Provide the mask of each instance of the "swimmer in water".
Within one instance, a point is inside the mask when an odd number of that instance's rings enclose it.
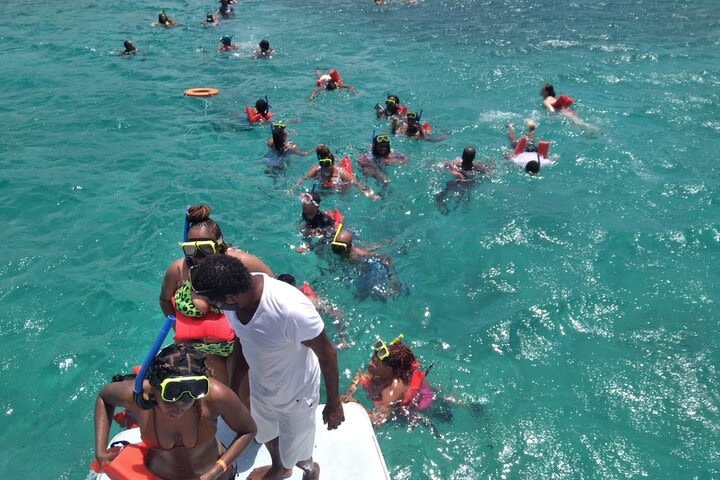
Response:
[[[425,139],[426,135],[422,125],[420,123],[420,118],[417,112],[409,112],[406,117],[406,122],[399,121],[396,117],[391,117],[391,130],[392,134],[404,135],[410,138],[421,139]]]
[[[316,70],[316,86],[310,96],[309,101],[313,101],[317,93],[321,90],[331,91],[339,89],[349,89],[353,94],[358,95],[358,93],[352,85],[346,84],[341,81],[336,81],[331,74],[323,74],[320,70]]]
[[[594,134],[598,132],[598,128],[580,119],[575,111],[569,108],[574,102],[568,95],[556,95],[553,84],[547,83],[540,88],[540,95],[543,99],[542,104],[548,113],[558,113],[571,122],[576,125],[589,134]]]
[[[166,28],[168,28],[176,26],[176,24],[174,20],[168,17],[164,11],[161,11],[158,16],[158,24]]]
[[[209,26],[216,27],[220,25],[220,21],[219,20],[215,14],[211,12],[207,13],[205,18],[201,23],[206,26]]]
[[[400,105],[399,97],[395,95],[388,95],[385,104],[385,109],[378,104],[375,105],[376,115],[378,119],[385,118],[390,119],[388,118],[393,117],[404,118],[407,113],[407,108]]]
[[[277,122],[272,124],[272,136],[266,140],[266,144],[271,150],[271,152],[277,155],[281,155],[294,154],[300,156],[305,156],[314,151],[314,148],[306,152],[299,150],[298,146],[287,139],[286,125],[283,123]],[[258,102],[262,101],[266,104],[268,103],[264,99],[258,100]]]
[[[338,342],[335,348],[342,349],[348,349],[349,345],[345,339],[346,327],[343,318],[343,310],[333,305],[320,297],[311,289],[309,285],[305,282],[299,287],[297,287],[295,276],[285,273],[278,276],[277,279],[293,286],[299,289],[313,304],[318,313],[322,315],[327,315],[332,318],[338,334]]]
[[[306,152],[300,151],[296,144],[288,141],[286,127],[284,123],[276,122],[271,125],[272,136],[265,142],[270,149],[264,158],[266,165],[265,173],[274,176],[284,173],[289,160],[290,155],[305,156],[314,151],[314,148]]]
[[[299,187],[305,179],[313,179],[320,188],[331,189],[341,189],[349,185],[354,186],[370,199],[374,201],[380,198],[370,187],[364,186],[358,182],[353,173],[342,167],[335,164],[335,158],[327,146],[321,144],[316,147],[316,153],[318,157],[319,166],[312,166],[305,175],[298,180],[289,192],[292,193],[294,189]]]
[[[458,198],[458,202],[455,209],[459,206],[460,202],[476,183],[477,179],[482,176],[488,176],[492,169],[492,164],[485,165],[479,162],[474,162],[476,152],[473,147],[468,146],[464,149],[460,158],[450,161],[443,162],[440,167],[450,172],[455,178],[447,183],[443,191],[439,192],[435,197],[436,204],[441,213],[447,215],[450,211],[447,205],[447,198],[454,193]]]
[[[434,396],[431,388],[425,379],[426,374],[429,370],[422,371],[415,355],[409,346],[402,343],[403,334],[400,335],[387,344],[379,338],[372,346],[373,352],[366,371],[358,370],[351,384],[340,399],[344,403],[359,403],[353,396],[356,390],[357,384],[361,385],[367,396],[374,403],[374,408],[367,412],[374,427],[379,426],[386,422],[395,413],[406,413],[423,410],[429,407],[433,401]]]
[[[221,39],[221,44],[218,48],[218,51],[222,52],[238,50],[238,45],[232,42],[232,35],[224,35]]]
[[[405,165],[408,161],[408,156],[393,149],[391,149],[388,135],[381,134],[373,136],[373,141],[370,152],[362,153],[358,158],[357,162],[361,167],[364,174],[372,177],[382,184],[388,184],[390,180],[385,172],[387,165]]]
[[[336,226],[342,217],[340,214],[340,219],[336,220],[336,214],[331,215],[321,210],[319,206],[321,202],[321,197],[318,192],[304,192],[299,194],[299,198],[302,204],[302,221],[300,225],[300,230],[303,236],[303,243],[296,248],[296,252],[304,254],[309,252],[320,246],[326,245],[334,233]]]
[[[394,277],[392,261],[390,256],[374,252],[377,247],[363,248],[353,245],[353,237],[350,231],[343,228],[342,222],[337,228],[331,243],[331,251],[340,258],[354,266],[357,271],[357,276],[354,282],[356,289],[356,296],[360,302],[368,297],[385,302],[389,296],[397,296],[405,290],[403,284]]]
[[[257,48],[254,52],[255,58],[271,58],[276,52],[270,45],[268,40],[262,39],[259,43]]]
[[[133,42],[127,39],[124,43],[124,51],[123,51],[118,54],[123,55],[132,55],[136,54],[139,51],[135,46]]]
[[[541,166],[548,166],[556,163],[553,159],[545,157],[538,152],[538,148],[535,144],[535,135],[536,123],[530,119],[526,119],[526,123],[528,130],[527,140],[523,151],[516,155],[513,151],[504,156],[517,166],[524,168],[528,174],[533,175],[539,173]],[[516,140],[514,127],[511,123],[506,125],[508,138],[511,148],[515,148],[520,140]]]
[[[220,6],[218,12],[223,18],[227,18],[231,16],[235,15],[234,8],[229,5],[235,5],[237,2],[234,0],[219,0]]]

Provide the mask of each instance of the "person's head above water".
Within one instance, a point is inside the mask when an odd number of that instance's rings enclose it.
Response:
[[[464,148],[461,158],[462,160],[461,164],[463,169],[468,170],[473,169],[473,162],[476,156],[476,152],[474,148],[470,146]]]
[[[169,19],[164,11],[161,11],[158,16],[158,23],[163,24],[167,23]]]
[[[299,198],[302,203],[302,215],[304,219],[308,221],[313,219],[318,213],[321,199],[320,194],[316,192],[304,193],[299,194]]]
[[[268,40],[264,39],[262,39],[259,43],[260,50],[263,52],[268,52],[270,49],[270,45]]]
[[[160,409],[165,411],[172,418],[179,418],[185,410],[191,407],[195,400],[199,400],[209,394],[209,384],[207,368],[205,364],[206,356],[198,351],[191,344],[177,344],[173,343],[162,349],[154,359],[148,370],[147,378],[153,389],[153,398]]]
[[[540,90],[540,94],[543,98],[547,98],[549,96],[556,97],[556,94],[553,85],[549,83],[547,83],[542,86]]]
[[[326,145],[323,144],[319,144],[316,148],[316,154],[318,159],[326,158],[330,158],[334,160],[334,156]]]
[[[337,89],[338,87],[337,83],[333,79],[329,79],[331,80],[328,80],[325,86],[326,90],[331,91]]]
[[[134,45],[132,41],[128,40],[127,39],[124,43],[125,53],[131,53],[136,51],[136,47]]]
[[[287,138],[287,134],[285,124],[276,122],[272,124],[272,136],[274,148],[279,151],[284,152],[285,148],[285,143]]]
[[[285,273],[280,275],[277,278],[277,280],[287,283],[293,286],[296,286],[296,280],[294,276],[290,274]]]
[[[400,101],[398,96],[394,95],[388,95],[385,102],[386,110],[389,114],[393,115],[397,112],[400,105]]]
[[[331,243],[331,249],[333,253],[342,255],[343,254],[349,254],[352,247],[352,240],[353,240],[351,232],[347,230],[342,228],[342,224],[340,224],[337,229]]]
[[[231,46],[232,44],[232,35],[228,34],[229,35],[225,35],[221,38],[221,42],[223,46]]]
[[[531,160],[526,164],[525,169],[525,170],[528,174],[533,175],[539,173],[540,169],[540,162],[537,160]]]
[[[379,134],[373,137],[372,152],[373,155],[383,157],[387,157],[390,155],[391,151],[389,136],[385,134]]]
[[[206,14],[206,22],[209,23],[214,23],[215,21],[215,17],[213,13],[211,12]]]
[[[255,108],[257,112],[262,114],[265,115],[268,113],[269,107],[268,102],[264,99],[262,98],[257,100],[255,104]]]
[[[414,369],[417,368],[417,359],[410,347],[402,343],[397,339],[389,344],[379,341],[374,345],[375,351],[371,360],[370,366],[370,370],[377,369],[378,365],[375,361],[379,360],[384,364],[392,369],[393,377],[406,380]]]

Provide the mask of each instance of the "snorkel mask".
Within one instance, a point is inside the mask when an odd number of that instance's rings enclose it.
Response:
[[[232,42],[232,35],[224,35],[221,39],[221,43],[226,46],[230,46]]]

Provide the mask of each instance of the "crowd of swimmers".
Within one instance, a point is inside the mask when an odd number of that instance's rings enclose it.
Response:
[[[211,216],[210,207],[204,204],[187,207],[181,256],[167,268],[160,289],[159,308],[174,328],[173,343],[149,353],[147,364],[134,374],[117,374],[98,394],[95,412],[95,470],[109,473],[113,468],[142,469],[162,478],[230,479],[235,476],[234,462],[254,440],[267,446],[272,464],[252,470],[248,480],[269,480],[289,477],[294,466],[302,468],[305,480],[319,479],[319,466],[312,459],[320,381],[325,383],[326,400],[322,419],[330,430],[344,422],[343,403],[355,402],[358,384],[372,405],[366,410],[374,426],[398,416],[411,417],[441,401],[426,379],[433,364],[424,367],[400,334],[389,343],[379,338],[372,346],[367,369],[359,369],[342,396],[339,392],[339,371],[336,348],[349,348],[343,309],[316,293],[306,281],[300,285],[291,273],[276,275],[260,258],[231,244]],[[294,194],[308,180],[313,188],[299,191],[301,245],[295,249],[300,253],[313,252],[347,267],[352,272],[356,300],[385,300],[408,292],[407,286],[397,278],[391,256],[380,252],[381,246],[360,242],[348,219],[337,209],[325,210],[320,206],[327,193],[355,188],[373,202],[382,198],[370,187],[357,179],[348,155],[339,160],[324,143],[305,151],[289,140],[285,123],[274,121],[267,98],[259,99],[247,115],[271,126],[267,174],[283,173],[287,156],[316,154],[317,161],[288,191]],[[388,120],[390,133],[373,133],[370,149],[355,160],[361,174],[381,187],[391,182],[387,169],[407,165],[409,156],[390,147],[392,134],[421,140],[440,141],[444,136],[431,136],[429,123],[422,121],[422,112],[411,111],[396,95],[388,94],[382,105],[375,104],[376,118]],[[464,196],[478,180],[494,172],[494,161],[476,162],[476,149],[467,145],[458,158],[441,162],[437,167],[453,176],[434,198],[441,213],[448,213],[447,200],[450,195]],[[548,142],[536,142],[536,123],[527,119],[527,134],[519,139],[512,124],[506,124],[509,147],[508,160],[533,175],[555,161],[547,155]],[[139,426],[142,439],[140,464],[121,459],[129,447],[107,444],[113,419],[126,427]],[[551,83],[541,87],[542,105],[550,113],[557,112],[579,125],[584,124],[570,108],[574,101],[566,95],[557,95]],[[358,96],[356,87],[344,82],[336,70],[316,71],[310,102],[321,92],[345,90]],[[234,15],[234,0],[220,0],[218,9],[207,14],[201,24],[212,28]],[[216,436],[220,417],[235,434],[229,443],[222,444]],[[276,52],[264,38],[253,53],[256,58],[269,58]],[[218,51],[238,50],[231,35],[222,35]],[[158,16],[157,25],[168,29],[179,25],[163,11]],[[120,55],[134,55],[140,50],[128,39]],[[334,324],[334,343],[327,334],[321,315]]]

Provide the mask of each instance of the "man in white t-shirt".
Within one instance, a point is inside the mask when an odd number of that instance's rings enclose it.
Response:
[[[233,373],[232,386],[236,388],[246,373],[249,377],[251,414],[258,427],[257,441],[265,444],[271,456],[272,464],[253,470],[248,478],[252,480],[270,480],[289,477],[295,464],[305,471],[305,480],[319,479],[319,467],[312,459],[315,431],[315,412],[319,398],[320,373],[325,381],[327,400],[322,417],[329,430],[336,428],[345,420],[338,393],[338,369],[336,352],[325,331],[323,322],[309,299],[296,288],[263,274],[250,274],[240,260],[227,255],[214,255],[192,269],[190,278],[194,294],[207,298],[211,303],[224,311],[241,344]]]

